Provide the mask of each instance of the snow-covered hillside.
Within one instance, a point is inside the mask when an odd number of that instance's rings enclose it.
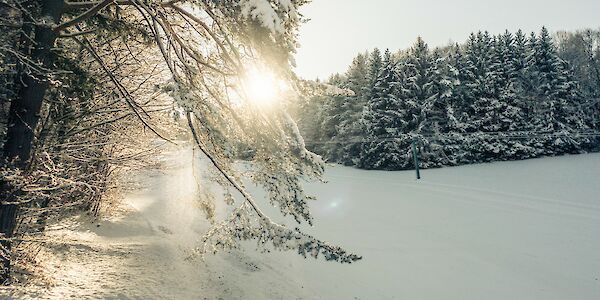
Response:
[[[244,245],[249,249],[207,257],[205,262],[185,260],[207,225],[200,210],[195,208],[197,188],[191,174],[191,150],[174,153],[168,160],[166,173],[155,172],[139,175],[142,181],[151,183],[151,187],[125,199],[132,211],[120,218],[100,223],[100,227],[90,226],[55,233],[73,241],[71,245],[55,256],[55,286],[29,295],[50,298],[81,297],[159,299],[507,299],[600,299],[600,153],[485,164],[422,171],[422,180],[416,181],[412,171],[391,172],[361,170],[331,165],[326,174],[328,184],[310,183],[308,189],[320,198],[311,205],[316,225],[306,231],[363,256],[363,260],[351,265],[341,265],[313,259],[305,259],[292,252],[261,253],[254,251],[251,243]],[[271,215],[276,215],[276,209],[267,209]]]

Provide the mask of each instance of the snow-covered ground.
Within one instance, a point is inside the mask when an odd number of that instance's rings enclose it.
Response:
[[[246,250],[209,256],[203,261],[187,261],[188,254],[208,225],[197,206],[197,187],[192,175],[191,150],[182,150],[166,158],[169,168],[164,173],[154,172],[139,175],[142,181],[151,183],[151,187],[128,196],[125,202],[131,207],[130,212],[116,219],[57,233],[73,243],[55,255],[59,263],[52,270],[57,285],[29,295],[56,298],[211,299],[563,299],[600,299],[600,154],[556,157],[513,162],[502,162],[422,171],[422,180],[416,181],[412,171],[391,172],[367,171],[337,166],[329,167],[326,176],[329,183],[310,183],[307,188],[320,198],[311,204],[316,226],[306,231],[362,255],[363,260],[351,265],[341,265],[320,260],[304,259],[293,252],[259,253],[249,243]],[[272,216],[277,210],[269,209]]]

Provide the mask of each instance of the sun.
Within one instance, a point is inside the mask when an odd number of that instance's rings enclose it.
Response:
[[[255,68],[248,70],[243,80],[244,87],[248,100],[260,106],[270,106],[276,103],[282,95],[283,87],[282,80],[279,79],[270,71]]]

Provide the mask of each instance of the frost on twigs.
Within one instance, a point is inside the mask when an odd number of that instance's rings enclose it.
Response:
[[[321,256],[328,261],[335,261],[341,263],[351,263],[363,258],[353,253],[350,253],[339,247],[331,245],[312,236],[301,232],[298,228],[292,229],[282,226],[262,217],[256,216],[250,206],[246,204],[243,204],[231,214],[230,218],[215,227],[204,236],[204,245],[196,251],[201,256],[207,253],[216,253],[221,250],[239,249],[240,245],[240,241],[251,240],[256,240],[258,248],[266,252],[273,250],[295,250],[301,255],[306,258],[310,256],[314,258]]]
[[[321,180],[325,165],[319,156],[308,151],[296,124],[286,111],[292,99],[301,98],[295,91],[297,80],[290,67],[296,47],[297,30],[301,20],[297,10],[306,0],[233,0],[196,2],[193,6],[206,14],[186,14],[185,9],[176,5],[164,9],[167,14],[171,8],[183,13],[185,20],[200,25],[180,36],[170,30],[163,30],[162,45],[167,45],[173,40],[196,41],[190,46],[182,46],[170,52],[166,46],[162,48],[169,65],[171,80],[161,84],[157,90],[170,97],[185,116],[192,135],[194,145],[218,175],[212,180],[224,189],[226,203],[235,207],[226,207],[224,212],[231,213],[229,218],[219,219],[219,212],[213,212],[212,197],[203,197],[199,204],[209,218],[214,217],[215,225],[205,237],[201,253],[237,248],[240,241],[254,239],[264,249],[271,248],[281,250],[297,250],[301,255],[322,256],[331,261],[351,262],[360,258],[296,230],[291,230],[272,222],[246,188],[243,183],[255,184],[265,189],[268,201],[285,216],[292,216],[297,223],[314,223],[307,204],[315,198],[305,193],[303,185],[304,181]],[[270,105],[262,106],[247,93],[248,82],[259,81],[265,78],[248,78],[251,68],[263,69],[277,79],[269,85],[282,83]],[[193,48],[202,49],[202,55],[194,55]],[[178,37],[171,40],[166,38],[170,34]],[[240,160],[245,164],[240,171]],[[180,21],[175,14],[172,19]]]
[[[291,215],[299,223],[306,220],[311,226],[313,220],[307,203],[315,198],[304,192],[302,181],[309,179],[321,179],[324,171],[324,164],[320,157],[306,150],[304,143],[296,125],[287,114],[283,113],[276,119],[280,122],[283,135],[282,141],[278,144],[270,145],[258,150],[253,163],[254,168],[251,177],[255,183],[262,186],[266,191],[271,204],[276,205],[284,216]]]

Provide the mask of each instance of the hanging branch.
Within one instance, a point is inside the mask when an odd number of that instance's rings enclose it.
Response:
[[[208,151],[203,148],[194,126],[191,116],[192,112],[187,112],[186,116],[188,123],[188,125],[191,131],[196,144],[201,152],[210,160],[213,165],[226,180],[236,189],[251,206],[258,216],[272,223],[269,217],[264,214],[259,208],[251,196],[230,176],[227,173],[219,164]]]
[[[58,33],[62,30],[75,25],[97,14],[99,11],[115,2],[115,0],[104,0],[80,15],[70,20],[58,25],[53,28],[53,31]]]
[[[112,72],[108,68],[101,57],[97,53],[89,44],[89,42],[84,36],[85,43],[81,41],[76,37],[71,37],[75,41],[90,53],[94,58],[109,77],[116,87],[119,92],[123,97],[125,101],[139,120],[143,123],[143,125],[151,131],[157,136],[162,139],[170,143],[175,144],[175,142],[165,137],[156,131],[140,114],[136,108],[135,102],[127,91],[116,78]]]

